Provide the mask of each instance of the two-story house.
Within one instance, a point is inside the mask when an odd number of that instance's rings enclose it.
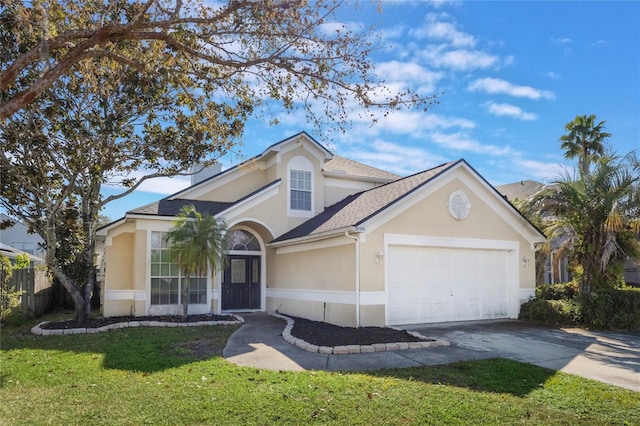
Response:
[[[224,222],[228,229],[225,240],[226,265],[221,272],[190,282],[190,313],[215,313],[254,310],[283,313],[341,325],[366,326],[518,317],[520,304],[535,293],[534,246],[545,237],[464,160],[454,161],[404,178],[336,155],[303,132],[274,144],[255,157],[239,165],[220,172],[166,198],[127,212],[125,217],[101,229],[98,234],[103,238],[105,267],[102,299],[104,316],[180,314],[181,278],[179,268],[168,260],[164,233],[170,230],[181,207],[192,203],[199,212],[208,212]]]

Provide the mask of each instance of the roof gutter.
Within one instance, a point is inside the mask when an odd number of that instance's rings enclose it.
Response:
[[[358,232],[354,226],[349,226],[332,230],[290,239],[285,240],[276,242],[269,242],[266,247],[275,248],[292,245],[312,242],[334,237],[342,235],[345,231],[347,232],[351,231]]]

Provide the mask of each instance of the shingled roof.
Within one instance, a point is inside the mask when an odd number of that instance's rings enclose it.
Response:
[[[402,178],[378,187],[352,195],[327,208],[323,212],[272,241],[279,242],[347,228],[357,226],[399,201],[460,161],[444,164],[426,171]]]
[[[215,215],[253,196],[258,193],[263,191],[281,182],[281,179],[277,179],[249,194],[233,202],[208,201],[204,201],[188,199],[171,199],[171,196],[165,198],[156,202],[151,203],[127,212],[127,214],[156,215],[157,216],[176,216],[184,205],[193,205],[198,212]]]
[[[361,163],[336,155],[324,164],[324,171],[333,174],[344,174],[351,177],[361,177],[372,178],[382,180],[391,181],[399,179],[401,176]]]
[[[203,201],[187,199],[168,199],[166,198],[129,211],[126,213],[129,214],[152,215],[157,216],[176,216],[179,212],[181,208],[187,205],[193,205],[198,212],[214,215],[226,209],[235,203],[227,202]]]
[[[538,192],[544,187],[544,184],[531,180],[525,180],[517,182],[498,186],[495,187],[498,192],[507,197],[510,202],[514,202],[516,200],[525,201]]]

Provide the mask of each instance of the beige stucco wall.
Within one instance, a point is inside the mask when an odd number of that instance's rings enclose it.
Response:
[[[350,195],[364,191],[372,188],[376,185],[371,182],[354,181],[347,179],[329,178],[325,180],[324,206],[327,207],[332,205],[342,200]]]
[[[408,199],[381,215],[377,224],[375,220],[368,224],[364,233],[360,234],[360,293],[385,293],[385,260],[377,255],[386,252],[385,235],[412,235],[449,238],[516,242],[518,246],[517,260],[526,257],[531,260],[526,267],[518,260],[518,276],[519,286],[513,297],[518,298],[522,292],[533,291],[535,287],[534,252],[527,238],[534,238],[531,228],[493,193],[462,168],[458,176],[434,189],[431,193],[413,194],[414,200]],[[336,290],[345,292],[354,291],[353,266],[354,242],[341,248],[331,246],[294,253],[278,254],[277,267],[278,271],[277,288],[295,289]],[[320,313],[326,316],[321,304],[273,300],[271,306],[282,306],[280,310],[291,310],[290,314],[313,319],[320,319]],[[468,217],[460,221],[453,218],[448,209],[449,197],[454,190],[463,190],[467,195],[472,206]],[[365,326],[380,326],[385,324],[385,306],[381,304],[360,304],[360,325]],[[345,316],[335,316],[332,322],[342,325],[351,325],[355,320],[355,304],[345,304],[354,310],[344,309]],[[346,279],[336,279],[344,267]],[[335,237],[335,241],[345,237]]]
[[[200,200],[211,201],[234,202],[243,196],[252,193],[270,182],[266,180],[267,177],[263,169],[261,169],[261,165],[251,165],[244,168],[228,172],[234,176],[232,183],[228,184],[220,185],[211,190],[204,193],[197,198]]]
[[[276,312],[296,317],[305,318],[315,321],[322,321],[337,325],[354,327],[356,325],[355,318],[355,305],[351,304],[329,303],[314,301],[295,301],[285,298],[267,297],[267,306],[266,310],[269,312]]]
[[[349,244],[283,254],[278,253],[276,257],[276,266],[278,273],[277,288],[284,289],[319,290],[354,291],[355,264],[354,260],[355,252],[353,244]]]
[[[467,239],[477,239],[515,241],[519,243],[519,260],[526,256],[530,261],[526,267],[519,261],[519,280],[521,289],[535,289],[534,251],[524,235],[528,235],[530,231],[527,224],[494,199],[495,195],[479,185],[468,186],[460,179],[456,178],[431,194],[409,209],[399,214],[366,236],[366,242],[361,245],[362,284],[363,290],[375,291],[384,289],[384,281],[379,272],[380,264],[376,264],[376,254],[384,249],[384,234],[419,235],[437,237],[449,237]],[[450,194],[456,190],[463,190],[468,197],[471,204],[469,215],[464,220],[458,221],[449,213],[448,202]],[[497,209],[515,220],[515,228],[493,209]],[[467,178],[471,178],[464,169],[459,171]],[[485,200],[490,200],[491,205]]]
[[[385,305],[360,305],[360,325],[364,327],[381,327],[385,326]]]
[[[132,231],[114,236],[111,240],[111,244],[106,245],[104,249],[106,265],[103,295],[103,316],[113,316],[130,315],[134,309],[133,306],[133,296],[128,300],[113,300],[108,298],[113,290],[126,290],[121,295],[131,294],[134,287],[134,266],[132,261],[134,256],[134,246],[135,235]]]
[[[112,238],[112,244],[105,247],[106,269],[105,283],[107,288],[111,290],[119,290],[123,289],[128,290],[133,289],[133,264],[131,261],[134,256],[134,233],[123,233]]]

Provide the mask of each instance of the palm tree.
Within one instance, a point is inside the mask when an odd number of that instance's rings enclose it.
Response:
[[[183,317],[187,318],[189,301],[190,277],[205,277],[209,268],[212,275],[222,266],[222,242],[225,229],[212,215],[198,213],[193,205],[187,205],[181,209],[172,229],[167,234],[166,239],[170,246],[171,258],[176,260],[183,274],[181,298],[183,309]]]
[[[565,129],[568,133],[560,137],[561,147],[565,152],[565,158],[572,159],[577,157],[581,176],[586,176],[589,172],[590,165],[599,158],[604,155],[604,140],[612,135],[603,131],[605,121],[601,121],[595,125],[595,115],[577,115],[575,119],[565,125]]]
[[[640,228],[640,218],[628,215],[628,203],[640,184],[640,167],[634,152],[624,157],[603,156],[596,163],[591,173],[583,174],[579,180],[567,173],[531,198],[527,207],[534,210],[543,218],[546,236],[563,242],[561,249],[569,249],[573,267],[581,266],[583,272],[578,274],[581,292],[588,293],[595,288],[613,285],[622,279],[622,267],[627,257],[640,258],[640,247],[637,239]]]

